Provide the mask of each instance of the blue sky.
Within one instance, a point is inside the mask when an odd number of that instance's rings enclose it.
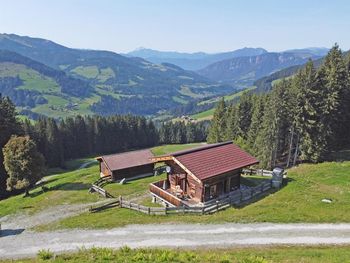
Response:
[[[272,51],[279,51],[289,49],[315,46],[324,47],[330,47],[336,42],[345,50],[350,49],[350,0],[211,0],[61,0],[53,1],[43,0],[1,0],[0,5],[0,33],[11,33],[46,38],[67,46],[79,48],[102,49],[120,52],[127,52],[139,47],[144,47],[162,50],[173,50],[189,52],[201,51],[210,52],[228,51],[247,46],[252,47],[262,47]]]

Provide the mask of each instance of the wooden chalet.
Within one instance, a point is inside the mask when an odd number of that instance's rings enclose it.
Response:
[[[206,202],[214,200],[221,197],[228,196],[231,192],[240,188],[240,180],[242,169],[258,163],[258,160],[253,157],[231,142],[224,142],[215,144],[207,145],[188,150],[173,153],[151,158],[155,162],[164,162],[168,167],[167,179],[150,185],[151,194],[156,198],[171,206],[196,206],[201,205]]]
[[[140,150],[102,156],[95,158],[99,161],[100,167],[100,177],[112,176],[113,180],[121,180],[125,178],[128,179],[133,179],[140,178],[153,175],[154,164],[152,160],[154,156],[150,150],[146,149],[147,150]]]

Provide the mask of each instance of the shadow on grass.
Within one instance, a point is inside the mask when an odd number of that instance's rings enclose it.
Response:
[[[269,196],[278,192],[288,185],[289,183],[294,181],[294,179],[290,178],[285,178],[281,187],[282,188],[271,188],[271,189],[261,193],[251,199],[244,201],[238,205],[234,205],[235,208],[237,209],[241,209],[252,204],[261,200]]]
[[[0,238],[3,237],[8,236],[12,236],[21,234],[25,229],[21,229],[23,228],[19,229],[6,229],[0,230]]]
[[[56,186],[48,188],[48,191],[55,190],[73,191],[80,190],[88,190],[91,186],[92,185],[88,183],[74,182],[72,183],[66,183],[60,184]]]

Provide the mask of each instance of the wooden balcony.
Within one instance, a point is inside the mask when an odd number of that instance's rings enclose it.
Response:
[[[180,199],[166,190],[163,189],[164,181],[166,180],[163,180],[158,182],[150,184],[150,192],[156,196],[163,200],[169,204],[176,207],[183,206],[184,204],[181,199]]]

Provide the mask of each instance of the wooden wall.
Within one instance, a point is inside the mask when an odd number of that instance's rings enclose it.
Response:
[[[240,179],[241,169],[237,170],[236,170],[225,173],[203,181],[204,188],[203,195],[203,202],[216,198],[221,195],[226,194],[239,188],[240,186]],[[215,194],[212,194],[212,193],[211,189],[215,190]]]
[[[107,168],[106,164],[102,161],[99,161],[100,167],[100,173],[102,173],[104,177],[105,176],[109,176],[111,175],[111,171]]]
[[[124,178],[129,178],[144,174],[153,174],[154,164],[152,163],[153,164],[141,165],[143,166],[132,167],[124,169],[113,171],[113,179],[116,180],[120,180]]]

